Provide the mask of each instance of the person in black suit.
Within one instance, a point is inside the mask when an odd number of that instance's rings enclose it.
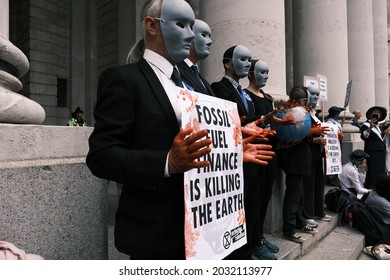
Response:
[[[90,149],[86,160],[88,167],[95,176],[124,184],[116,216],[115,233],[115,244],[119,251],[129,255],[131,259],[185,259],[184,230],[184,205],[183,172],[195,168],[208,165],[208,161],[197,161],[198,158],[210,152],[211,139],[203,139],[207,134],[206,129],[192,134],[193,128],[180,130],[180,118],[179,109],[175,103],[176,87],[173,76],[176,62],[184,60],[188,56],[191,43],[194,36],[192,29],[195,17],[190,5],[183,0],[165,0],[161,1],[151,0],[145,4],[142,15],[143,31],[145,50],[143,57],[137,63],[111,68],[104,71],[99,79],[97,103],[94,115],[96,123],[89,140]]]
[[[367,171],[365,183],[365,188],[372,189],[374,185],[376,179],[379,175],[387,173],[386,164],[386,145],[384,139],[384,134],[382,128],[378,123],[385,119],[387,115],[387,111],[385,108],[378,106],[373,106],[367,110],[366,115],[367,120],[362,125],[360,130],[361,132],[361,138],[364,142],[364,150],[368,155],[367,160]]]
[[[226,50],[223,56],[223,63],[225,71],[225,75],[221,81],[212,83],[211,86],[216,96],[223,99],[231,101],[236,103],[240,117],[244,117],[247,119],[243,124],[250,121],[255,115],[253,103],[249,95],[241,87],[239,80],[247,76],[251,63],[251,59],[252,55],[249,49],[241,45],[237,45]],[[235,251],[226,258],[231,259],[250,259],[254,248],[257,244],[253,242],[253,237],[254,226],[259,214],[257,207],[259,193],[260,189],[258,183],[260,180],[260,170],[259,166],[251,163],[244,163],[243,172],[244,170],[244,202],[247,230],[247,244]]]
[[[210,51],[210,47],[212,43],[211,36],[211,30],[207,23],[201,20],[196,19],[193,28],[194,33],[195,37],[191,46],[190,51],[189,57],[183,61],[178,63],[179,68],[181,77],[186,84],[192,87],[193,90],[197,92],[203,93],[208,95],[215,96],[207,80],[203,78],[199,71],[198,65],[198,61],[202,60],[208,57]]]
[[[217,97],[234,102],[237,104],[238,111],[240,116],[246,116],[245,120],[242,124],[244,125],[256,119],[249,117],[255,115],[253,103],[249,95],[243,89],[239,83],[240,79],[247,77],[251,63],[250,63],[252,55],[250,51],[247,47],[241,45],[237,45],[226,50],[223,56],[223,64],[225,72],[225,76],[218,82],[211,83],[211,86]]]
[[[194,132],[193,128],[180,129],[181,116],[180,109],[176,103],[177,98],[176,93],[177,86],[185,86],[176,67],[176,63],[188,57],[191,44],[194,37],[192,29],[195,19],[194,12],[185,0],[149,0],[143,7],[141,18],[143,39],[137,43],[137,47],[133,48],[137,53],[128,55],[133,63],[105,70],[99,78],[98,89],[98,96],[94,113],[95,121],[94,130],[89,139],[89,150],[86,162],[94,176],[124,184],[116,215],[115,232],[115,245],[119,251],[129,255],[131,259],[185,259],[184,224],[184,188],[183,173],[189,170],[208,166],[210,162],[198,160],[210,152],[211,139],[207,138],[207,129]],[[248,144],[244,146],[244,161],[252,161],[260,164],[270,156],[258,150],[259,146]]]
[[[297,233],[297,229],[303,232],[313,234],[317,233],[316,229],[307,226],[306,221],[303,216],[304,181],[304,177],[311,174],[312,157],[309,143],[313,132],[309,132],[309,134],[297,144],[289,147],[282,147],[278,149],[277,157],[280,168],[284,171],[286,176],[285,181],[286,188],[283,203],[283,227],[282,229],[284,237],[294,242],[301,243],[305,240],[302,236]],[[290,98],[289,102],[294,103],[299,106],[305,106],[307,101],[308,96],[307,87],[296,86],[291,89],[290,94],[289,93]]]

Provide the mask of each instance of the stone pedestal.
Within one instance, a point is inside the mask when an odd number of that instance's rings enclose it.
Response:
[[[88,151],[88,138],[93,128],[0,124],[0,141],[2,148],[0,155],[0,172],[1,176],[0,185],[1,200],[0,207],[0,235],[1,239],[12,243],[29,253],[38,254],[49,260],[69,260],[108,259],[107,236],[107,191],[108,183],[93,176],[85,164],[85,157]]]
[[[39,104],[17,93],[24,87],[18,78],[23,77],[27,72],[29,68],[29,63],[26,56],[8,40],[9,32],[9,0],[0,0],[0,7],[3,7],[0,11],[0,94],[0,123],[39,124],[43,122],[45,118],[45,111]]]
[[[344,124],[343,129],[343,134],[344,136],[342,142],[342,163],[345,164],[350,161],[350,156],[353,151],[357,149],[361,149],[364,150],[364,143],[360,136],[359,128],[355,127],[357,126],[352,126],[350,122]]]
[[[267,213],[264,225],[264,233],[274,233],[279,231],[282,229],[283,221],[283,202],[285,191],[285,175],[283,171],[279,168],[277,168],[275,178],[272,195],[271,201],[270,201],[268,206]]]

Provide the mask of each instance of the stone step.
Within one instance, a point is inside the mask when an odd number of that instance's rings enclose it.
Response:
[[[358,259],[362,252],[364,247],[364,235],[353,228],[346,226],[337,227],[324,238],[314,246],[312,249],[298,259],[305,260],[354,260]]]
[[[338,214],[333,212],[329,212],[326,214],[333,216],[332,222],[319,221],[318,233],[314,235],[302,233],[305,240],[302,244],[292,242],[284,238],[280,232],[270,235],[266,235],[267,240],[278,245],[281,250],[276,255],[278,259],[285,260],[354,260],[358,259],[363,260],[371,260],[373,258],[363,253],[364,244],[364,235],[356,229],[345,226],[339,226],[338,221]]]
[[[353,259],[366,260],[374,259],[363,252],[364,240],[364,236],[354,228],[350,228],[346,226],[338,227],[338,214],[327,210],[327,214],[333,216],[333,220],[329,222],[319,221],[318,233],[314,235],[303,233],[302,234],[306,240],[301,244],[295,243],[284,238],[281,232],[266,235],[267,240],[279,246],[280,250],[276,255],[279,260],[349,260]],[[110,184],[108,191],[108,234],[109,256],[109,260],[128,260],[128,256],[117,251],[114,245],[113,229],[114,227],[114,217],[118,200],[116,190],[116,185]]]
[[[292,260],[299,259],[310,251],[314,247],[323,239],[336,228],[337,224],[337,214],[329,212],[327,214],[335,217],[329,222],[319,221],[318,233],[314,235],[309,234],[305,233],[299,233],[305,240],[302,244],[296,243],[289,240],[283,237],[282,232],[280,232],[270,235],[266,235],[266,239],[275,244],[279,246],[280,250],[276,255],[278,259],[287,260]]]

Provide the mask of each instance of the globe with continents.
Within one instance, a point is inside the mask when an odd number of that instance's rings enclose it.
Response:
[[[307,136],[309,132],[311,125],[311,120],[310,116],[305,108],[300,106],[290,108],[278,110],[275,115],[277,117],[284,120],[292,120],[296,123],[289,125],[273,125],[272,128],[277,132],[276,137],[280,140],[286,144],[294,145]]]

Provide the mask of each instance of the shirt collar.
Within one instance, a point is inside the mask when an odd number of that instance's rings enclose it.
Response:
[[[237,89],[237,88],[240,84],[232,78],[230,76],[226,75],[224,77],[229,80],[236,89]]]
[[[193,66],[193,65],[197,66],[197,65],[193,63],[190,59],[186,58],[184,61],[188,66],[189,67]]]
[[[172,75],[173,69],[174,66],[165,58],[157,53],[151,50],[147,49],[146,48],[143,56],[145,60],[156,67],[170,79]]]

